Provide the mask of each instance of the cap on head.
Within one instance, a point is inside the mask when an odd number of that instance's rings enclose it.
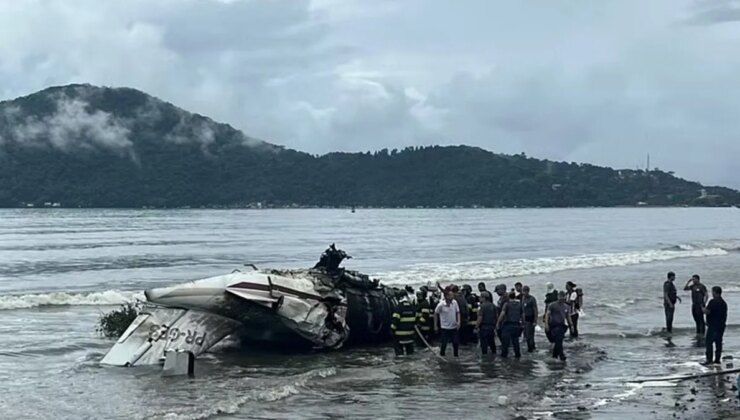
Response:
[[[494,288],[495,292],[500,293],[505,293],[507,289],[506,285],[504,284],[499,284]]]
[[[546,284],[546,288],[548,292],[552,292],[554,290],[554,286],[552,282],[547,282]]]

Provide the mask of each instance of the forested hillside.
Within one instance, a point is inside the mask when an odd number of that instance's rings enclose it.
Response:
[[[318,157],[251,139],[234,128],[188,112],[134,89],[72,85],[48,89],[16,100],[0,103],[0,207],[54,206],[69,207],[150,207],[251,206],[324,206],[425,207],[483,206],[491,207],[663,205],[700,205],[719,206],[740,204],[740,192],[720,187],[704,187],[660,171],[615,170],[586,164],[552,162],[519,155],[503,155],[470,146],[426,147],[368,153],[333,153]]]

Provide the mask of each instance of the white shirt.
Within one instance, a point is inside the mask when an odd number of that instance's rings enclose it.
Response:
[[[445,300],[441,301],[437,306],[434,313],[439,315],[440,328],[449,330],[453,329],[457,329],[458,325],[457,318],[460,311],[457,302],[453,299],[448,306]]]

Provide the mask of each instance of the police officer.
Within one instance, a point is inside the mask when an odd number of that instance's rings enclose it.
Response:
[[[496,352],[495,335],[498,308],[492,303],[492,296],[490,292],[484,290],[480,295],[481,301],[480,308],[479,306],[477,325],[480,346],[482,354],[487,354],[489,347],[495,357]]]
[[[402,296],[392,315],[391,328],[394,340],[394,347],[396,355],[403,355],[405,350],[406,355],[414,354],[414,343],[415,327],[417,319],[415,310],[408,300],[408,296]]]
[[[519,339],[522,331],[523,313],[521,302],[516,298],[515,291],[509,295],[509,300],[503,306],[498,321],[498,327],[501,332],[501,339],[502,343],[501,356],[505,358],[508,354],[508,348],[511,343],[513,345],[514,353],[516,358],[520,358],[521,356]]]
[[[536,298],[530,294],[530,288],[526,284],[522,289],[522,295],[520,300],[523,309],[524,333],[527,345],[527,351],[530,353],[535,350],[535,342],[534,338],[535,334],[535,326],[537,325],[538,309]]]
[[[417,294],[416,317],[417,321],[416,324],[419,330],[427,341],[431,341],[431,332],[433,328],[433,320],[431,307],[429,301],[427,300],[423,291],[419,291]]]

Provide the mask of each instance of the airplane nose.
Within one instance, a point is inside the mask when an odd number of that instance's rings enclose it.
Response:
[[[151,288],[144,291],[145,298],[146,296],[147,301],[154,303],[159,303],[158,301],[165,297],[170,291],[171,293],[172,288]]]

